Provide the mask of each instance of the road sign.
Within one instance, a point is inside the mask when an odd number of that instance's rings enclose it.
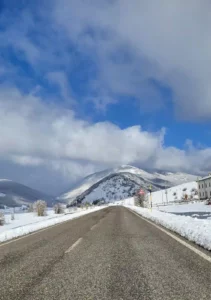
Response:
[[[144,190],[141,189],[139,192],[139,194],[144,195],[145,194]]]

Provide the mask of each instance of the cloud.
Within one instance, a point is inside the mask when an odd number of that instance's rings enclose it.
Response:
[[[61,184],[58,188],[58,190],[68,182],[72,183],[90,173],[104,168],[113,167],[122,164],[133,164],[144,168],[165,169],[175,171],[186,171],[192,173],[198,173],[203,172],[205,165],[210,168],[211,148],[197,149],[188,140],[186,150],[181,150],[174,147],[165,147],[165,129],[155,132],[149,132],[145,131],[139,126],[134,126],[122,129],[112,123],[106,122],[93,123],[84,121],[76,117],[73,111],[64,108],[54,104],[47,105],[39,97],[32,94],[23,94],[16,88],[0,86],[0,118],[1,122],[0,131],[1,140],[0,147],[0,160],[4,160],[23,167],[30,168],[34,167],[39,173],[42,178],[42,169],[47,169],[49,178],[54,177],[53,173],[60,174]]]
[[[0,32],[0,44],[5,53],[10,53],[11,49],[20,58],[26,61],[32,67],[34,72],[44,77],[49,73],[61,74],[57,81],[61,89],[62,96],[69,97],[67,85],[71,86],[68,75],[74,76],[75,72],[82,72],[84,61],[87,61],[86,67],[91,66],[86,76],[86,83],[82,86],[86,91],[87,99],[93,99],[96,107],[104,110],[107,105],[115,104],[119,100],[129,97],[139,102],[143,111],[160,110],[164,108],[167,101],[172,101],[176,116],[185,120],[202,120],[209,119],[211,115],[210,73],[211,65],[211,38],[209,32],[211,21],[209,13],[211,6],[210,2],[206,0],[201,2],[194,0],[190,3],[186,1],[174,1],[160,0],[155,3],[151,0],[134,1],[120,0],[109,1],[101,0],[93,0],[88,2],[81,0],[55,0],[46,2],[42,9],[28,6],[14,14],[9,12],[1,17],[0,21],[5,30]],[[172,98],[166,100],[153,82],[157,82],[163,86],[172,90]]]
[[[0,16],[0,23],[4,30],[0,31],[1,54],[0,59],[0,160],[1,174],[44,189],[51,187],[54,193],[92,172],[122,164],[134,164],[143,168],[154,168],[195,173],[202,173],[210,168],[211,148],[197,147],[188,141],[183,149],[165,146],[166,133],[164,127],[155,132],[144,131],[140,125],[123,129],[109,122],[99,122],[85,121],[78,116],[77,110],[80,106],[79,101],[91,101],[99,111],[105,112],[108,105],[115,105],[119,100],[139,101],[143,113],[162,110],[166,105],[167,101],[172,102],[176,116],[187,120],[203,120],[211,117],[210,75],[211,63],[211,38],[209,34],[211,23],[209,13],[211,4],[207,1],[199,2],[195,0],[190,3],[186,1],[119,0],[109,1],[102,0],[82,1],[55,0],[46,2],[42,9],[28,6],[16,14],[8,11],[6,17]],[[170,89],[173,96],[168,99],[163,97],[160,86]],[[77,81],[79,96],[75,93],[72,83]],[[71,105],[66,105],[65,101],[70,101]],[[60,92],[54,90],[55,85]]]
[[[142,98],[140,93],[149,83],[152,78],[172,89],[175,111],[177,116],[186,120],[207,119],[211,116],[210,72],[211,66],[211,38],[209,32],[211,21],[209,13],[211,6],[210,2],[205,0],[201,2],[195,0],[190,2],[186,1],[170,1],[164,0],[155,2],[151,0],[135,0],[128,2],[127,0],[101,1],[93,0],[88,3],[84,1],[78,1],[56,0],[54,8],[54,20],[68,32],[71,39],[80,46],[84,48],[84,39],[89,41],[84,51],[92,49],[98,61],[103,83],[114,92],[126,93],[136,95],[143,103],[149,94],[145,92]],[[112,53],[120,53],[126,48],[130,54],[121,64],[117,64],[115,60],[111,60]],[[153,101],[156,102],[156,96]]]
[[[0,165],[5,164],[9,164],[10,178],[17,180],[34,187],[43,188],[45,180],[46,180],[46,188],[49,184],[50,178],[54,179],[56,175],[60,174],[60,183],[56,186],[52,187],[51,192],[61,191],[62,187],[66,187],[68,182],[69,186],[79,179],[93,172],[120,164],[138,161],[143,164],[151,158],[163,137],[163,132],[151,133],[144,131],[138,126],[131,127],[123,130],[113,124],[108,122],[90,123],[77,118],[73,111],[64,108],[58,104],[46,103],[34,93],[23,93],[14,87],[5,85],[0,85],[0,118],[1,122],[0,131],[1,140],[0,147]],[[8,172],[2,168],[1,176],[8,175]],[[49,179],[45,179],[46,172]],[[25,174],[27,168],[29,175]],[[20,169],[22,171],[17,176]]]
[[[1,125],[0,132],[1,140],[0,153],[3,155],[13,155],[17,162],[28,164],[41,163],[43,158],[51,160],[81,160],[95,163],[99,163],[103,162],[108,165],[118,164],[126,162],[131,162],[139,158],[140,161],[144,161],[152,156],[156,147],[159,146],[160,140],[163,136],[163,132],[154,133],[150,133],[141,130],[140,126],[131,127],[123,130],[109,122],[105,122],[92,124],[76,118],[73,111],[67,110],[55,105],[46,105],[37,97],[33,95],[25,95],[16,89],[9,89],[1,87],[0,92],[0,109]],[[18,155],[23,155],[22,159],[17,159]],[[32,156],[37,158],[37,160],[32,160]]]

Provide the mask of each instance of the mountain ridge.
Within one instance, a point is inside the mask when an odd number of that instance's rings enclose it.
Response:
[[[24,205],[28,205],[39,199],[45,200],[46,201],[48,205],[52,205],[53,197],[37,190],[29,187],[20,183],[7,179],[0,179],[0,206],[7,206],[11,207]]]
[[[79,201],[80,202],[84,201],[91,198],[86,196],[91,193],[93,194],[94,189],[98,188],[99,185],[104,188],[106,188],[101,184],[109,179],[110,183],[107,187],[107,192],[105,193],[102,190],[101,194],[106,194],[109,195],[109,189],[115,188],[110,180],[112,176],[119,176],[124,184],[126,184],[126,181],[129,186],[132,184],[128,181],[135,181],[136,183],[133,188],[133,189],[142,187],[147,190],[149,185],[151,185],[153,190],[158,190],[166,187],[170,187],[184,182],[188,182],[196,180],[196,176],[194,175],[179,172],[175,173],[171,172],[157,172],[151,173],[133,166],[127,165],[123,165],[116,168],[108,169],[88,175],[74,188],[63,193],[56,199],[59,201],[65,202],[68,204]],[[117,192],[120,190],[120,186],[115,186]],[[126,174],[130,174],[130,177],[126,176]],[[119,193],[120,198],[123,193]],[[132,196],[129,192],[127,196]],[[97,194],[95,190],[96,198]]]

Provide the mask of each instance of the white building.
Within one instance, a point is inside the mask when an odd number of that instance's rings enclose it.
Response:
[[[199,199],[202,200],[211,198],[211,173],[209,176],[202,178],[198,180],[198,191]]]

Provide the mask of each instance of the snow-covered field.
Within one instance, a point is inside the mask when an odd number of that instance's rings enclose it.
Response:
[[[205,202],[197,202],[199,203],[194,203],[175,205],[164,206],[158,207],[160,211],[171,213],[182,216],[189,216],[193,218],[204,219],[211,219],[211,206],[209,205],[205,205]]]
[[[199,202],[186,204],[176,204],[165,206],[160,206],[159,209],[161,211],[172,213],[178,213],[195,212],[210,212],[211,214],[211,205],[205,205],[205,204],[204,200],[203,202]]]
[[[28,234],[47,227],[60,223],[76,218],[80,217],[86,214],[105,208],[105,206],[100,206],[98,207],[94,207],[86,209],[82,209],[78,208],[76,211],[73,209],[67,210],[65,214],[56,215],[52,209],[48,209],[47,216],[41,217],[36,216],[35,213],[22,212],[15,213],[15,219],[11,221],[11,213],[8,211],[6,211],[5,218],[6,223],[4,226],[0,226],[0,242],[2,242]]]
[[[152,211],[146,208],[142,208],[126,204],[125,206],[133,210],[144,217],[173,231],[179,234],[189,240],[211,251],[211,215],[209,218],[209,212],[211,212],[210,206],[206,206],[200,203],[196,204],[180,205],[180,213],[182,210],[183,205],[184,207],[182,212],[207,212],[207,218],[203,219],[197,218],[197,213],[196,214],[195,218],[193,214],[192,217],[185,215],[181,215],[162,212],[156,209],[152,209]],[[179,209],[177,205],[174,206],[174,213]]]
[[[157,191],[152,193],[152,202],[153,206],[157,205],[158,204],[165,204],[182,201],[182,200],[185,196],[185,194],[187,194],[189,201],[192,197],[192,200],[198,200],[198,195],[196,195],[197,187],[197,182],[195,181],[191,181],[193,182],[183,183],[183,184],[172,187],[165,190],[163,190]]]

